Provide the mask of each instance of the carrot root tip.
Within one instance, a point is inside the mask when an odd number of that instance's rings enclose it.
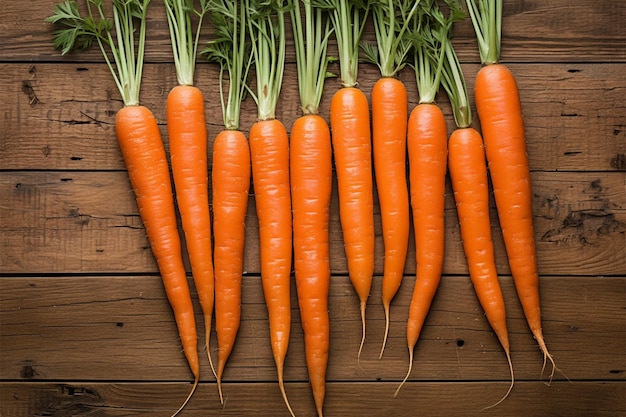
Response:
[[[171,417],[175,417],[176,416],[182,411],[189,401],[193,395],[199,383],[199,376],[196,376],[191,390],[187,397],[180,407],[179,408]]]
[[[386,344],[388,337],[390,322],[390,307],[388,303],[384,303],[385,319],[385,329],[382,346],[381,349],[379,356],[379,360],[382,359],[386,345]]]
[[[512,390],[514,385],[514,374],[513,367],[510,355],[510,351],[506,350],[506,354],[510,372],[511,378],[511,382],[509,387],[507,391],[503,397],[495,403],[489,406],[483,408],[481,411],[484,411],[495,407],[501,403],[508,397]]]
[[[393,395],[393,399],[397,397],[401,389],[408,379],[411,373],[413,364],[413,349],[409,347],[409,365],[407,373],[403,380],[397,388]]]

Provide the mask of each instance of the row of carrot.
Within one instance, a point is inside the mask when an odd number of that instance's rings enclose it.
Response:
[[[488,178],[490,174],[513,278],[528,322],[546,360],[554,364],[542,336],[532,219],[530,182],[521,109],[515,78],[499,61],[502,0],[467,0],[467,10],[476,30],[483,67],[476,76],[474,95],[484,137],[472,127],[472,113],[464,76],[451,41],[453,24],[467,15],[458,2],[447,0],[441,10],[436,0],[382,0],[269,0],[201,0],[198,7],[192,0],[164,0],[178,82],[167,97],[167,128],[174,185],[172,190],[167,157],[153,114],[139,102],[149,0],[112,0],[112,18],[106,15],[103,0],[86,0],[86,12],[73,0],[59,3],[48,21],[58,25],[53,44],[64,54],[98,44],[125,103],[116,116],[116,132],[140,212],[175,318],[195,384],[180,412],[197,387],[200,376],[196,326],[177,225],[174,189],[195,284],[204,316],[206,350],[223,404],[221,378],[239,330],[245,219],[251,182],[254,187],[260,239],[261,275],[269,315],[270,337],[281,393],[292,416],[283,381],[283,369],[290,336],[290,282],[293,263],[310,381],[318,415],[322,417],[329,343],[328,295],[330,279],[328,228],[333,164],[337,175],[341,223],[350,278],[359,297],[362,322],[361,352],[366,332],[365,310],[374,272],[374,172],[381,213],[384,246],[383,299],[388,332],[391,303],[400,286],[406,261],[411,213],[416,241],[417,276],[407,323],[409,366],[404,382],[410,377],[415,346],[441,278],[444,252],[444,203],[446,174],[450,173],[471,279],[483,309],[506,354],[511,373],[510,393],[514,381],[503,299],[494,262],[488,206]],[[198,54],[219,65],[223,129],[213,140],[210,188],[207,155],[207,135],[203,93],[194,86],[194,69]],[[291,16],[302,113],[289,132],[274,115],[283,80],[287,14]],[[329,122],[318,113],[329,63],[328,46],[332,37],[336,42],[342,87],[331,98]],[[379,66],[381,78],[372,89],[371,104],[356,82],[361,57]],[[409,115],[406,88],[395,75],[407,65],[414,67],[420,100]],[[239,127],[241,103],[249,94],[258,106],[257,120],[246,137]],[[448,136],[444,115],[434,99],[442,86],[450,99],[457,128]],[[214,35],[201,52],[198,48],[202,21],[209,17]],[[363,44],[360,37],[370,14],[375,31],[376,44]],[[214,318],[217,338],[218,364],[213,364],[209,339]],[[247,80],[252,72],[256,77],[255,90]]]

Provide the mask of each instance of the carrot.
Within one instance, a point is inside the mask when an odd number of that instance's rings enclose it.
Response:
[[[327,0],[337,42],[342,87],[331,97],[330,115],[331,139],[338,185],[340,219],[348,265],[349,276],[359,298],[362,327],[362,336],[357,356],[359,360],[364,343],[366,332],[366,307],[371,288],[374,269],[374,251],[375,243],[373,205],[373,185],[369,104],[364,92],[357,88],[358,58],[358,49],[361,36],[369,9],[356,0]]]
[[[362,45],[367,59],[379,67],[381,78],[374,84],[371,103],[372,111],[373,162],[381,216],[384,251],[384,262],[382,284],[382,302],[385,314],[385,330],[379,358],[382,358],[388,336],[390,316],[390,304],[398,291],[402,281],[408,247],[409,229],[409,194],[406,175],[406,152],[408,108],[408,98],[405,86],[395,75],[406,65],[406,59],[411,45],[405,34],[412,15],[417,9],[419,2],[408,0],[399,1],[381,0],[371,3],[376,40],[376,46],[366,43]]]
[[[178,414],[190,399],[198,384],[200,373],[194,312],[183,262],[168,164],[158,125],[151,111],[139,103],[139,94],[141,81],[146,30],[146,17],[149,0],[113,0],[113,23],[109,24],[105,14],[102,2],[87,2],[88,18],[81,16],[76,1],[68,0],[55,6],[53,15],[45,20],[65,26],[55,33],[54,45],[65,54],[76,49],[84,49],[96,41],[122,97],[124,107],[117,112],[115,125],[116,134],[144,226],[161,275],[168,300],[172,308],[187,361],[194,377],[194,383],[188,397],[174,414]]]
[[[507,357],[511,378],[509,389],[501,399],[487,408],[495,406],[505,400],[514,386],[514,376],[510,353],[509,335],[507,330],[505,304],[499,282],[495,261],[489,214],[489,197],[487,167],[484,154],[482,136],[472,126],[472,117],[465,80],[452,44],[447,40],[443,85],[449,95],[457,128],[452,134],[449,141],[449,169],[458,215],[464,249],[467,259],[471,281],[489,323],[496,335]]]
[[[440,282],[443,269],[444,253],[444,218],[445,186],[447,167],[447,127],[443,112],[434,101],[440,85],[443,60],[445,56],[445,44],[437,40],[446,35],[448,25],[433,1],[420,2],[420,8],[415,18],[411,20],[413,37],[421,41],[415,42],[413,58],[417,85],[420,97],[418,105],[412,110],[408,123],[408,142],[410,189],[416,252],[416,279],[410,304],[406,332],[409,355],[409,365],[406,376],[397,389],[394,396],[398,395],[400,389],[410,376],[413,364],[414,350]]]
[[[214,279],[209,202],[207,154],[207,136],[203,92],[193,85],[198,40],[203,18],[207,10],[205,1],[201,2],[201,11],[194,11],[192,0],[166,0],[165,3],[178,83],[168,94],[166,106],[167,128],[169,137],[172,172],[178,205],[193,277],[203,314],[205,327],[205,345],[210,366],[214,376],[215,371],[210,353],[210,339],[214,302]],[[198,14],[198,20],[195,38],[190,23],[192,14]]]
[[[332,153],[329,125],[318,113],[329,59],[326,54],[331,29],[330,22],[321,8],[314,7],[308,0],[292,0],[289,4],[295,45],[300,100],[303,115],[294,122],[291,131],[290,156],[290,179],[292,200],[294,267],[301,321],[304,333],[306,362],[315,405],[318,416],[322,417],[325,394],[325,383],[329,352],[330,326],[328,303],[330,282],[329,221],[332,184]],[[301,5],[304,13],[304,21],[301,15]]]
[[[257,91],[251,94],[257,106],[257,121],[252,125],[249,136],[252,168],[252,179],[259,227],[261,276],[269,318],[270,340],[277,371],[279,387],[288,410],[293,415],[284,386],[284,363],[289,344],[291,321],[290,286],[292,259],[292,226],[289,169],[289,141],[285,126],[274,116],[281,87],[284,68],[285,40],[284,7],[281,0],[270,2],[247,0],[246,5],[252,53],[255,65]]]
[[[532,212],[532,191],[526,146],[525,129],[518,89],[515,77],[505,65],[498,62],[500,57],[502,1],[481,1],[477,2],[468,0],[467,4],[474,27],[479,40],[479,50],[483,65],[476,75],[474,91],[477,110],[481,125],[498,214],[511,272],[524,313],[531,331],[543,354],[543,367],[549,359],[552,365],[551,380],[556,369],[555,363],[547,348],[542,331],[538,272]]]
[[[219,81],[224,129],[216,136],[213,145],[212,188],[215,288],[215,321],[218,346],[218,361],[216,375],[220,404],[224,404],[222,380],[226,365],[234,346],[241,319],[241,301],[244,245],[245,241],[245,221],[248,204],[251,172],[249,143],[243,132],[239,131],[240,107],[246,93],[246,84],[250,65],[245,8],[243,1],[214,0],[210,2],[209,9],[212,25],[216,32],[216,38],[210,41],[202,52],[210,62],[218,63],[220,67]],[[228,83],[228,90],[225,97],[223,86]],[[227,80],[224,80],[224,72],[228,73]]]

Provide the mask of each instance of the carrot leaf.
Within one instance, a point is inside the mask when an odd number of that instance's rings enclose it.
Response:
[[[318,7],[330,10],[330,16],[334,29],[337,43],[341,82],[344,87],[353,87],[357,85],[358,68],[359,60],[359,46],[369,11],[369,0],[311,0]]]
[[[246,21],[245,5],[243,1],[219,0],[210,0],[208,4],[209,18],[215,31],[215,37],[206,46],[202,53],[209,62],[218,63],[220,67],[220,80],[219,84],[223,118],[225,130],[239,130],[241,104],[246,96],[248,75],[251,64],[250,46]],[[228,75],[228,91],[225,98],[224,86],[225,82],[224,77],[225,71]]]
[[[81,15],[76,0],[67,0],[55,6],[53,15],[44,21],[63,27],[55,31],[54,43],[55,49],[60,49],[63,55],[73,51],[82,51],[90,47],[95,40],[99,47],[121,95],[125,106],[138,105],[145,47],[146,27],[146,18],[147,10],[150,0],[112,0],[113,17],[107,17],[105,13],[104,0],[85,0],[87,7],[87,16]]]
[[[250,92],[258,108],[257,120],[269,120],[275,118],[275,112],[282,84],[284,69],[285,50],[286,46],[285,37],[285,21],[284,17],[286,10],[283,4],[283,0],[246,0],[247,21],[251,43],[251,48],[255,66],[256,82],[256,92]]]
[[[490,64],[498,62],[500,58],[502,19],[502,0],[466,0],[469,13],[477,38],[480,56],[482,64]]]
[[[208,0],[200,0],[200,6],[199,10],[194,9],[194,0],[164,0],[167,14],[167,18],[174,58],[178,83],[181,85],[193,85],[193,81],[198,44],[203,19],[208,9]],[[194,16],[198,18],[195,35],[192,26],[192,18]]]
[[[472,123],[472,114],[470,104],[469,95],[461,65],[451,40],[452,27],[452,23],[460,19],[464,15],[457,1],[453,0],[446,0],[446,3],[451,10],[450,15],[449,22],[446,26],[447,30],[443,32],[440,41],[442,42],[445,53],[445,57],[441,82],[448,96],[452,106],[453,114],[457,127],[462,128],[469,127]]]
[[[294,38],[298,76],[298,83],[301,105],[303,114],[317,114],[323,91],[325,79],[333,75],[326,70],[332,58],[327,56],[327,48],[332,29],[326,10],[315,6],[309,0],[288,0]],[[304,11],[304,19],[301,12]]]
[[[382,77],[394,77],[406,64],[406,60],[411,47],[410,39],[406,36],[412,18],[417,11],[421,0],[372,0],[370,4],[372,12],[373,21],[376,40],[376,44],[366,43],[361,44],[366,60],[378,66]]]

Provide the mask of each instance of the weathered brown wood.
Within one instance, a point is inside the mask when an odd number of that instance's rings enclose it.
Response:
[[[422,382],[407,384],[398,398],[391,398],[396,385],[392,383],[330,383],[324,411],[327,416],[401,417],[419,414],[423,417],[501,417],[553,417],[557,416],[578,417],[613,417],[622,415],[626,410],[625,383],[577,382],[556,382],[549,386],[536,382],[519,382],[507,400],[493,409],[481,410],[506,389],[506,383],[448,383]],[[37,384],[0,383],[0,413],[17,417],[26,417],[43,415],[64,416],[88,415],[95,417],[122,417],[141,416],[168,417],[176,410],[178,402],[187,394],[190,385],[179,383],[156,384],[134,383],[85,383],[70,382]],[[250,384],[225,384],[229,393],[225,406],[221,407],[216,397],[215,384],[202,384],[180,417],[204,416],[289,417],[276,385],[265,383]],[[287,391],[296,416],[315,417],[308,385],[304,383],[287,383]]]
[[[49,172],[17,171],[1,173],[0,179],[0,230],[0,244],[4,249],[0,256],[0,271],[7,273],[32,272],[37,273],[102,272],[133,273],[156,272],[156,268],[125,171],[117,172]],[[539,265],[541,274],[604,275],[623,275],[626,270],[626,255],[624,235],[626,231],[626,193],[623,173],[549,173],[535,172],[533,178],[536,232]],[[445,274],[464,274],[467,270],[451,191],[448,186],[447,208]],[[339,220],[335,187],[331,220],[331,268],[336,273],[345,273],[347,269]],[[256,274],[259,270],[258,235],[254,199],[251,195],[248,212],[245,271]],[[504,274],[509,272],[495,212],[491,212],[499,271]],[[382,272],[382,242],[379,213],[376,209],[377,251],[377,274]],[[415,273],[414,245],[412,240],[406,267],[407,273]]]
[[[28,381],[63,380],[146,381],[185,381],[190,375],[180,348],[173,319],[159,278],[154,276],[96,277],[63,276],[36,278],[7,277],[0,280],[0,331],[2,335],[2,355],[0,359],[0,379]],[[548,345],[560,368],[572,380],[626,380],[626,322],[622,313],[626,307],[626,281],[622,278],[549,277],[542,280],[543,326]],[[443,279],[416,350],[415,364],[410,381],[507,381],[508,369],[504,355],[486,321],[467,277],[447,276]],[[405,330],[409,304],[415,279],[407,276],[392,307],[390,336],[383,358],[378,360],[384,325],[380,296],[380,278],[375,279],[367,311],[367,338],[359,364],[356,357],[361,334],[357,298],[347,277],[333,277],[329,309],[332,321],[330,356],[327,376],[329,381],[401,381],[408,367]],[[244,277],[242,319],[236,346],[223,376],[227,382],[275,381],[275,369],[269,344],[267,315],[259,277]],[[502,278],[502,286],[506,301],[513,359],[517,380],[538,381],[541,377],[542,357],[526,325],[510,278]],[[292,336],[286,364],[285,379],[292,382],[307,381],[295,285],[292,289]],[[204,357],[202,381],[214,380]],[[561,380],[565,377],[557,372],[554,379]],[[203,329],[201,318],[198,314],[198,326]]]
[[[82,64],[0,64],[0,113],[5,116],[0,128],[0,166],[5,169],[43,169],[118,170],[124,167],[114,134],[115,114],[122,105],[106,65]],[[537,64],[510,65],[518,79],[527,129],[528,152],[532,170],[551,171],[625,171],[626,131],[623,118],[625,111],[623,93],[626,88],[624,65],[574,64],[541,65]],[[167,93],[176,83],[173,64],[146,66],[141,99],[151,109],[162,126],[162,134],[166,145],[165,102]],[[216,65],[198,65],[197,84],[205,93],[210,140],[221,130],[222,120],[219,96],[215,81],[218,75]],[[278,108],[278,116],[289,129],[300,112],[295,68],[292,64],[286,72]],[[361,64],[360,87],[369,95],[379,72],[373,65]],[[418,101],[413,70],[407,69],[400,74],[408,89],[411,109]],[[256,119],[256,108],[249,98],[245,101],[241,124],[246,131]],[[327,82],[321,113],[328,119],[329,98],[339,87],[338,80],[332,79]],[[447,100],[442,94],[440,101],[446,114],[450,131],[455,127]],[[469,89],[473,88],[473,77],[479,66],[468,64],[465,68]]]
[[[561,2],[546,2],[538,0],[519,2],[508,0],[504,4],[502,57],[505,61],[528,62],[536,61],[551,62],[619,62],[624,60],[624,43],[626,39],[623,23],[626,19],[626,6],[621,2],[587,0],[567,3],[565,9]],[[43,21],[51,13],[58,0],[45,0],[34,2],[13,2],[5,1],[0,4],[0,61],[58,61],[62,59],[52,46],[53,27]],[[171,62],[171,49],[162,5],[154,2],[149,11],[149,27],[146,56],[148,61]],[[460,57],[478,62],[475,35],[468,19],[457,24],[455,34]],[[99,52],[95,50],[78,55],[70,55],[65,59],[87,61],[100,60]],[[210,39],[211,29],[207,23],[204,33],[203,41]],[[368,30],[364,39],[372,39],[372,31]]]

